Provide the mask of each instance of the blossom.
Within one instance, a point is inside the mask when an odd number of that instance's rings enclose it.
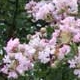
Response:
[[[44,64],[49,62],[50,60],[50,50],[49,49],[45,49],[44,51],[39,52],[39,57],[38,57],[42,64],[43,62]]]
[[[26,3],[25,9],[30,11],[27,12],[31,13],[31,11],[33,8],[34,6],[35,8],[36,2],[32,0],[27,4]]]
[[[80,53],[78,53],[78,55],[73,58],[74,59],[68,60],[69,66],[69,67],[74,69],[74,74],[78,76],[79,79],[80,77]]]
[[[78,76],[79,79],[80,77],[80,69],[75,69],[74,72],[74,74]]]
[[[31,58],[28,56],[31,55],[34,53],[35,53],[35,49],[26,44],[20,44],[19,39],[15,38],[17,39],[12,40],[11,38],[10,40],[7,44],[7,47],[4,47],[7,49],[5,49],[7,54],[5,55],[3,59],[3,63],[5,64],[1,69],[0,71],[8,75],[8,78],[18,78],[19,75],[23,75],[25,72],[26,71],[27,71],[33,68],[32,64],[34,63],[31,62]]]
[[[70,36],[70,42],[71,40],[76,43],[80,42],[80,30],[79,26],[80,20],[79,19],[75,19],[75,17],[68,17],[63,20],[61,20],[61,25],[60,23],[59,27],[62,32],[68,32],[68,37],[65,38],[67,38],[66,41]],[[77,25],[77,23],[78,23],[78,24]]]
[[[34,2],[33,0],[26,4],[26,5],[25,9],[27,9],[28,14],[29,13],[31,13],[35,20],[39,20],[40,19],[44,20],[48,22],[53,22],[54,24],[54,19],[59,21],[60,20],[63,18],[67,17],[67,15],[72,14],[77,14],[78,12],[78,3],[77,2],[79,1],[75,0],[68,0],[70,1],[62,0],[56,0],[48,1],[44,1]]]
[[[4,63],[11,63],[10,57],[7,55],[5,55],[3,59]]]
[[[71,49],[69,48],[71,47],[67,45],[63,45],[63,47],[59,48],[58,59],[62,60],[65,56],[65,55],[69,54],[69,53]]]
[[[80,43],[80,33],[76,34],[73,38],[73,41],[78,43],[79,41]]]
[[[53,7],[52,3],[48,3],[50,4],[45,4],[41,7],[40,8],[38,12],[37,11],[35,18],[36,16],[36,20],[43,19],[41,20],[45,20],[47,17],[47,15],[52,14],[50,13],[54,11],[54,5]]]
[[[71,65],[68,66],[71,68],[75,68],[76,67],[76,63],[74,59],[70,60],[67,62]]]
[[[40,38],[38,34],[35,35],[31,37],[33,38],[29,41],[29,45],[33,47],[38,47],[40,44]]]
[[[8,68],[6,64],[0,71],[1,72],[5,73],[3,74],[8,74]]]
[[[52,37],[49,42],[49,44],[56,45],[57,41],[60,31],[61,30],[54,30],[56,31],[52,33]]]
[[[50,62],[51,58],[50,56],[54,57],[53,56],[53,55],[55,52],[55,48],[56,47],[52,48],[48,46],[46,46],[43,51],[39,51],[38,59],[42,62],[41,63],[47,64],[46,63]]]
[[[8,56],[3,59],[3,63],[5,63],[4,67],[0,70],[2,72],[8,75],[8,78],[18,78],[19,75],[24,75],[22,74],[26,73],[24,72],[29,70],[32,69],[32,64],[30,60],[28,59],[30,58],[28,58],[21,53],[19,52],[20,53],[16,53],[14,58],[12,59],[7,55]],[[5,61],[8,60],[9,60],[10,61]],[[8,59],[8,58],[9,58],[10,59]]]
[[[10,39],[7,43],[7,46],[3,48],[5,49],[7,53],[15,51],[15,50],[19,44],[20,43],[18,38],[13,39],[15,40]]]
[[[9,74],[8,78],[12,78],[16,79],[18,76],[16,72],[12,71],[13,72],[9,72]]]
[[[66,11],[68,13],[77,13],[78,9],[78,7],[77,0],[68,0],[70,1],[66,0],[53,0],[53,3],[56,5],[57,11],[61,11],[62,10]]]

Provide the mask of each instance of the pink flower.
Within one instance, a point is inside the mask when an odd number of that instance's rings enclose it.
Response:
[[[53,32],[52,37],[58,37],[60,32],[60,30],[55,30],[55,32]]]
[[[76,62],[73,58],[72,60],[68,60],[69,65],[70,63],[69,67],[71,68],[75,68],[76,66]]]
[[[55,32],[53,32],[52,37],[52,38],[49,42],[49,44],[55,45],[57,41],[57,37],[59,36],[60,30],[55,30]]]
[[[26,72],[24,71],[27,71],[33,68],[32,63],[30,61],[26,61],[22,63],[19,64],[21,65],[17,66],[16,71],[21,75],[22,75]]]
[[[26,4],[25,9],[28,10],[32,10],[32,9],[36,4],[36,2],[32,0],[30,2]]]
[[[49,42],[49,44],[54,45],[56,44],[57,40],[57,38],[53,37]]]
[[[0,70],[0,72],[3,72],[4,74],[8,74],[8,69],[6,65]]]
[[[70,51],[70,46],[66,45],[63,45],[63,47],[59,49],[58,58],[59,60],[60,58],[60,60],[64,58],[66,54],[67,55]]]
[[[79,33],[73,37],[73,42],[78,42],[76,43],[80,42],[80,33]]]
[[[66,54],[68,54],[70,51],[70,46],[68,45],[63,45],[63,47],[61,49],[62,52]]]
[[[42,47],[43,47],[47,46],[48,42],[46,39],[42,39],[40,42],[41,45],[42,43]]]
[[[66,10],[67,13],[77,13],[78,10],[78,4],[77,4],[77,0],[53,0],[53,3],[55,3],[55,5],[58,11],[61,11],[62,9]],[[68,7],[68,6],[70,6]],[[69,8],[69,7],[71,7]]]
[[[12,71],[13,72],[9,72],[8,78],[14,78],[14,79],[18,78],[18,76],[16,72]]]
[[[12,37],[7,43],[7,46],[3,48],[5,49],[7,53],[12,52],[14,52],[17,47],[18,47],[19,43],[20,43],[18,38],[16,38],[13,40],[12,41]]]
[[[78,19],[77,21],[77,25],[80,29],[80,19]]]

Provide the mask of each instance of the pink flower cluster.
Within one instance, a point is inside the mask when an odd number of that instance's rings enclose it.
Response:
[[[8,78],[16,78],[20,75],[24,75],[25,73],[25,71],[27,71],[31,69],[32,69],[35,64],[34,63],[39,60],[40,62],[44,64],[49,63],[50,63],[51,66],[53,62],[54,63],[55,60],[62,60],[65,56],[66,55],[70,52],[70,46],[65,44],[61,47],[57,47],[57,45],[56,41],[53,40],[55,39],[56,39],[58,31],[57,31],[52,35],[55,35],[54,39],[53,38],[50,40],[44,38],[40,38],[41,34],[42,33],[38,32],[34,35],[32,35],[30,40],[28,44],[24,43],[25,44],[20,44],[19,39],[17,38],[13,39],[15,40],[11,39],[9,40],[6,47],[4,47],[5,50],[7,54],[4,56],[3,61],[4,65],[2,69],[0,71],[8,75]]]
[[[43,40],[48,42],[46,44],[43,48],[43,46],[42,45],[45,44],[45,43],[41,43],[43,44],[41,45],[37,44],[40,49],[39,53],[38,58],[41,62],[41,63],[45,63],[44,64],[49,62],[52,64],[50,65],[55,64],[55,63],[57,60],[61,60],[66,57],[64,56],[69,54],[67,53],[70,53],[71,49],[71,45],[74,44],[75,44],[79,47],[77,44],[79,44],[80,42],[80,19],[79,19],[75,17],[74,16],[78,14],[78,4],[79,0],[51,0],[36,2],[32,0],[30,3],[26,4],[25,8],[29,14],[31,14],[35,20],[36,21],[42,19],[40,20],[45,20],[45,21],[50,23],[50,26],[54,28],[54,33],[53,31],[52,36],[50,40],[46,39]],[[80,63],[79,65],[80,61],[80,49],[78,49],[78,51],[79,55],[75,56],[75,58],[71,60],[68,61],[69,65],[70,63],[70,68],[74,68],[75,69],[74,72],[75,75],[79,75],[77,76],[80,77]],[[56,25],[55,23],[56,20]],[[41,46],[41,48],[39,47]],[[34,41],[33,42],[34,44]]]
[[[28,45],[24,43],[25,44],[20,44],[19,39],[17,38],[13,39],[15,40],[11,39],[9,40],[6,47],[4,48],[7,54],[4,56],[3,60],[4,66],[0,71],[8,75],[8,78],[18,78],[18,75],[24,75],[25,71],[27,71],[33,68],[33,64],[30,58],[30,54],[34,53],[35,51],[35,49],[34,49]],[[29,52],[30,50],[34,52]]]
[[[52,25],[54,29],[53,33],[52,34],[50,39],[45,38],[44,35],[45,34],[47,34],[46,28],[44,28],[38,32],[35,33],[35,35],[32,35],[31,34],[29,43],[24,43],[22,44],[20,43],[18,38],[12,39],[9,40],[6,47],[4,47],[4,51],[5,50],[7,54],[4,56],[3,61],[4,65],[2,69],[0,71],[8,75],[8,78],[16,78],[20,75],[25,75],[25,71],[27,71],[33,69],[37,61],[39,61],[41,63],[45,64],[49,63],[51,67],[54,63],[54,66],[56,61],[60,61],[64,59],[66,55],[70,54],[71,48],[71,44],[75,43],[76,44],[80,43],[80,19],[71,16],[69,15],[78,14],[78,7],[77,0],[56,0],[44,1],[36,2],[32,0],[27,4],[26,4],[25,8],[30,15],[33,16],[33,17],[36,21],[40,19],[44,20],[51,23],[50,26]],[[78,69],[74,71],[74,75],[75,74],[79,76],[80,76],[80,63],[79,65],[80,59],[80,55],[79,55],[74,58],[76,59],[69,60],[68,63],[70,64],[70,68],[79,68],[79,71]],[[56,20],[57,24],[54,25],[54,24]],[[79,52],[80,54],[80,49]]]
[[[68,16],[68,14],[77,14],[78,10],[78,7],[77,0],[56,0],[48,1],[50,0],[46,1],[47,0],[44,1],[36,2],[32,0],[32,1],[27,4],[26,3],[25,9],[26,9],[28,13],[32,14],[32,16],[33,16],[35,20],[39,20],[40,19],[45,20],[49,22],[54,22],[54,19],[58,20],[62,19],[62,15],[64,17]]]
[[[78,48],[78,55],[76,56],[74,56],[74,58],[70,60],[68,60],[69,65],[70,63],[69,67],[73,69],[74,69],[74,74],[78,76],[79,79],[80,77],[80,45]]]
[[[75,19],[75,17],[68,17],[63,20],[61,20],[61,24],[59,25],[60,29],[60,30],[65,32],[66,31],[71,34],[72,38],[72,41],[77,43],[80,42],[80,19]]]

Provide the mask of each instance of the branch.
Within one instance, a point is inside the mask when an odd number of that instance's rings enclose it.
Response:
[[[15,0],[15,10],[14,11],[12,23],[8,30],[8,39],[11,39],[9,38],[14,37],[14,33],[16,30],[16,21],[18,10],[18,4],[19,0]]]

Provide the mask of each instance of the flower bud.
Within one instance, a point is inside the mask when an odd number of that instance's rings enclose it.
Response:
[[[46,28],[44,27],[40,29],[41,34],[42,33],[46,33]]]

